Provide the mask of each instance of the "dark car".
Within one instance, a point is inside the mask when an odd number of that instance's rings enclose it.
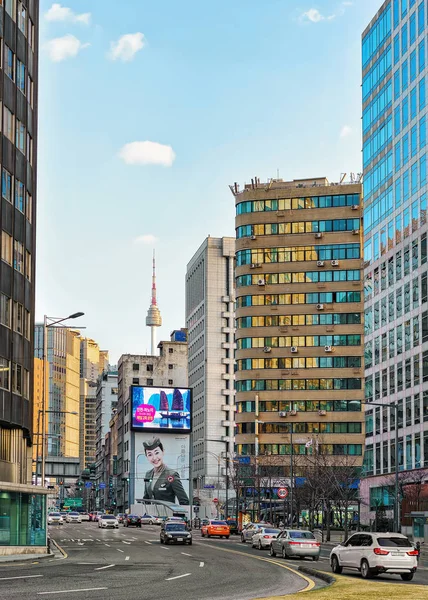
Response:
[[[239,535],[238,521],[232,519],[228,519],[226,522],[230,529],[230,534],[237,535]]]
[[[123,523],[124,527],[134,526],[142,528],[141,527],[141,520],[140,516],[136,515],[125,515],[123,519]]]
[[[173,522],[169,521],[162,525],[160,535],[160,543],[163,544],[176,543],[187,544],[192,545],[192,535],[187,529],[185,523]]]

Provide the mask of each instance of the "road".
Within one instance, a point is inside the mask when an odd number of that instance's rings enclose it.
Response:
[[[159,527],[146,525],[139,529],[121,527],[117,530],[100,530],[95,522],[51,527],[50,534],[68,555],[65,559],[59,556],[37,563],[0,564],[0,600],[29,600],[64,597],[83,598],[90,600],[218,600],[252,600],[272,595],[291,594],[307,587],[309,582],[296,572],[301,564],[330,572],[328,560],[329,549],[323,546],[320,562],[294,560],[270,559],[267,552],[252,549],[249,544],[242,544],[237,536],[222,540],[201,538],[199,531],[194,532],[193,546],[164,546],[159,544]],[[375,580],[394,582],[399,585],[428,584],[428,564],[420,567],[412,583],[403,582],[396,576],[379,576]],[[355,578],[357,586],[360,574],[345,573]]]
[[[5,600],[22,600],[69,597],[96,600],[218,600],[252,600],[256,598],[295,592],[306,588],[310,581],[297,573],[298,563],[292,566],[279,559],[269,559],[267,552],[261,553],[240,544],[238,539],[224,540],[202,539],[199,532],[195,532],[192,546],[173,545],[165,546],[159,543],[159,527],[146,525],[139,529],[121,527],[117,530],[100,530],[95,522],[51,527],[50,534],[67,554],[67,558],[54,558],[37,563],[0,564],[0,599]]]

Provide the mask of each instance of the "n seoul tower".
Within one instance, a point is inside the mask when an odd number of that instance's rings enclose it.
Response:
[[[151,327],[151,354],[153,357],[156,353],[156,327],[160,327],[162,324],[162,320],[161,316],[160,311],[157,305],[156,290],[156,272],[155,255],[155,251],[153,251],[153,263],[152,286],[152,291],[151,304],[148,310],[146,321],[146,326]]]

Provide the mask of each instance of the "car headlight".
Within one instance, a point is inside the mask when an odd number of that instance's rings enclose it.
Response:
[[[167,537],[172,538],[170,537],[174,537],[170,534],[167,534]]]

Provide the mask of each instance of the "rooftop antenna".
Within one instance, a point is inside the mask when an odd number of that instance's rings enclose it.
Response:
[[[151,355],[154,356],[156,352],[156,327],[160,327],[162,324],[162,320],[161,316],[160,311],[157,305],[156,275],[156,270],[155,251],[153,251],[153,267],[152,282],[151,303],[147,313],[146,322],[146,326],[151,327]]]

